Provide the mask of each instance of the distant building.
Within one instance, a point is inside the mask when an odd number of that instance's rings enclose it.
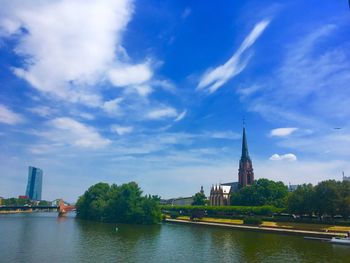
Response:
[[[42,183],[43,171],[40,169],[35,167],[31,167],[31,165],[28,170],[28,181],[26,191],[26,196],[28,196],[30,200],[41,200],[42,192]]]
[[[180,197],[178,198],[173,198],[165,200],[165,199],[160,200],[160,204],[165,205],[178,205],[183,206],[188,205],[192,205],[193,201],[193,197]]]
[[[201,186],[200,193],[204,195],[205,195],[204,191],[203,186]]]
[[[254,180],[254,176],[253,167],[251,159],[249,155],[245,127],[243,127],[242,150],[241,158],[239,164],[238,178],[238,182],[234,182],[221,184],[215,186],[213,185],[210,191],[210,195],[209,200],[211,206],[215,206],[230,205],[230,198],[231,194],[235,192],[239,189],[253,184]]]
[[[211,206],[217,206],[230,205],[230,200],[231,186],[230,186],[226,184],[222,184],[218,185],[212,186],[210,193],[209,202]]]
[[[18,198],[21,199],[27,199],[30,198],[26,195],[19,195]]]
[[[289,183],[288,187],[288,191],[291,192],[295,191],[299,186],[300,185],[292,185]]]
[[[342,172],[343,176],[343,182],[348,181],[350,181],[350,176],[346,176],[344,175],[344,171]]]

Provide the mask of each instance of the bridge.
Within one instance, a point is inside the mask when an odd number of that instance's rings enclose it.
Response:
[[[0,211],[29,211],[56,211],[58,212],[58,216],[64,216],[70,211],[75,211],[76,207],[71,205],[66,205],[62,199],[61,199],[58,206],[49,206],[29,205],[25,205],[17,206],[19,205],[9,206],[0,206]]]

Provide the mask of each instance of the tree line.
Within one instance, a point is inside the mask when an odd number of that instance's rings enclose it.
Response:
[[[315,186],[308,184],[301,185],[288,196],[287,207],[289,212],[300,215],[317,215],[319,218],[326,215],[332,218],[336,215],[340,215],[345,219],[350,216],[350,181],[345,181],[341,182],[333,180],[330,180],[321,182]]]
[[[333,218],[336,215],[340,215],[346,220],[350,215],[350,181],[345,181],[341,182],[333,180],[329,180],[321,182],[314,186],[310,184],[304,184],[299,186],[293,192],[289,192],[287,186],[282,182],[277,182],[266,179],[258,179],[250,186],[245,187],[231,194],[230,199],[231,206],[272,206],[277,208],[281,208],[283,212],[289,213],[301,216],[319,216],[317,217],[329,216]],[[205,195],[197,192],[193,197],[194,201],[191,205],[203,205],[208,204]]]
[[[29,198],[16,198],[12,197],[10,198],[2,199],[1,201],[1,205],[8,206],[17,206],[32,205],[45,206],[49,206],[51,203],[48,201],[43,200],[37,201],[30,200]]]

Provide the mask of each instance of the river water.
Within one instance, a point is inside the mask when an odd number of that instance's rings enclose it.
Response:
[[[350,246],[333,245],[323,242],[305,240],[301,237],[243,231],[214,227],[168,224],[146,226],[98,223],[74,219],[74,213],[65,218],[58,218],[56,213],[33,213],[25,214],[0,215],[0,262],[47,262],[51,263],[60,262],[350,262]],[[118,232],[114,229],[118,227]]]

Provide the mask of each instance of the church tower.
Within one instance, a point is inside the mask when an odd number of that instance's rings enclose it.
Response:
[[[242,151],[241,159],[240,160],[239,165],[239,169],[238,178],[239,176],[238,187],[239,189],[248,185],[249,185],[253,184],[254,180],[254,175],[252,162],[249,155],[245,127],[243,127]]]

